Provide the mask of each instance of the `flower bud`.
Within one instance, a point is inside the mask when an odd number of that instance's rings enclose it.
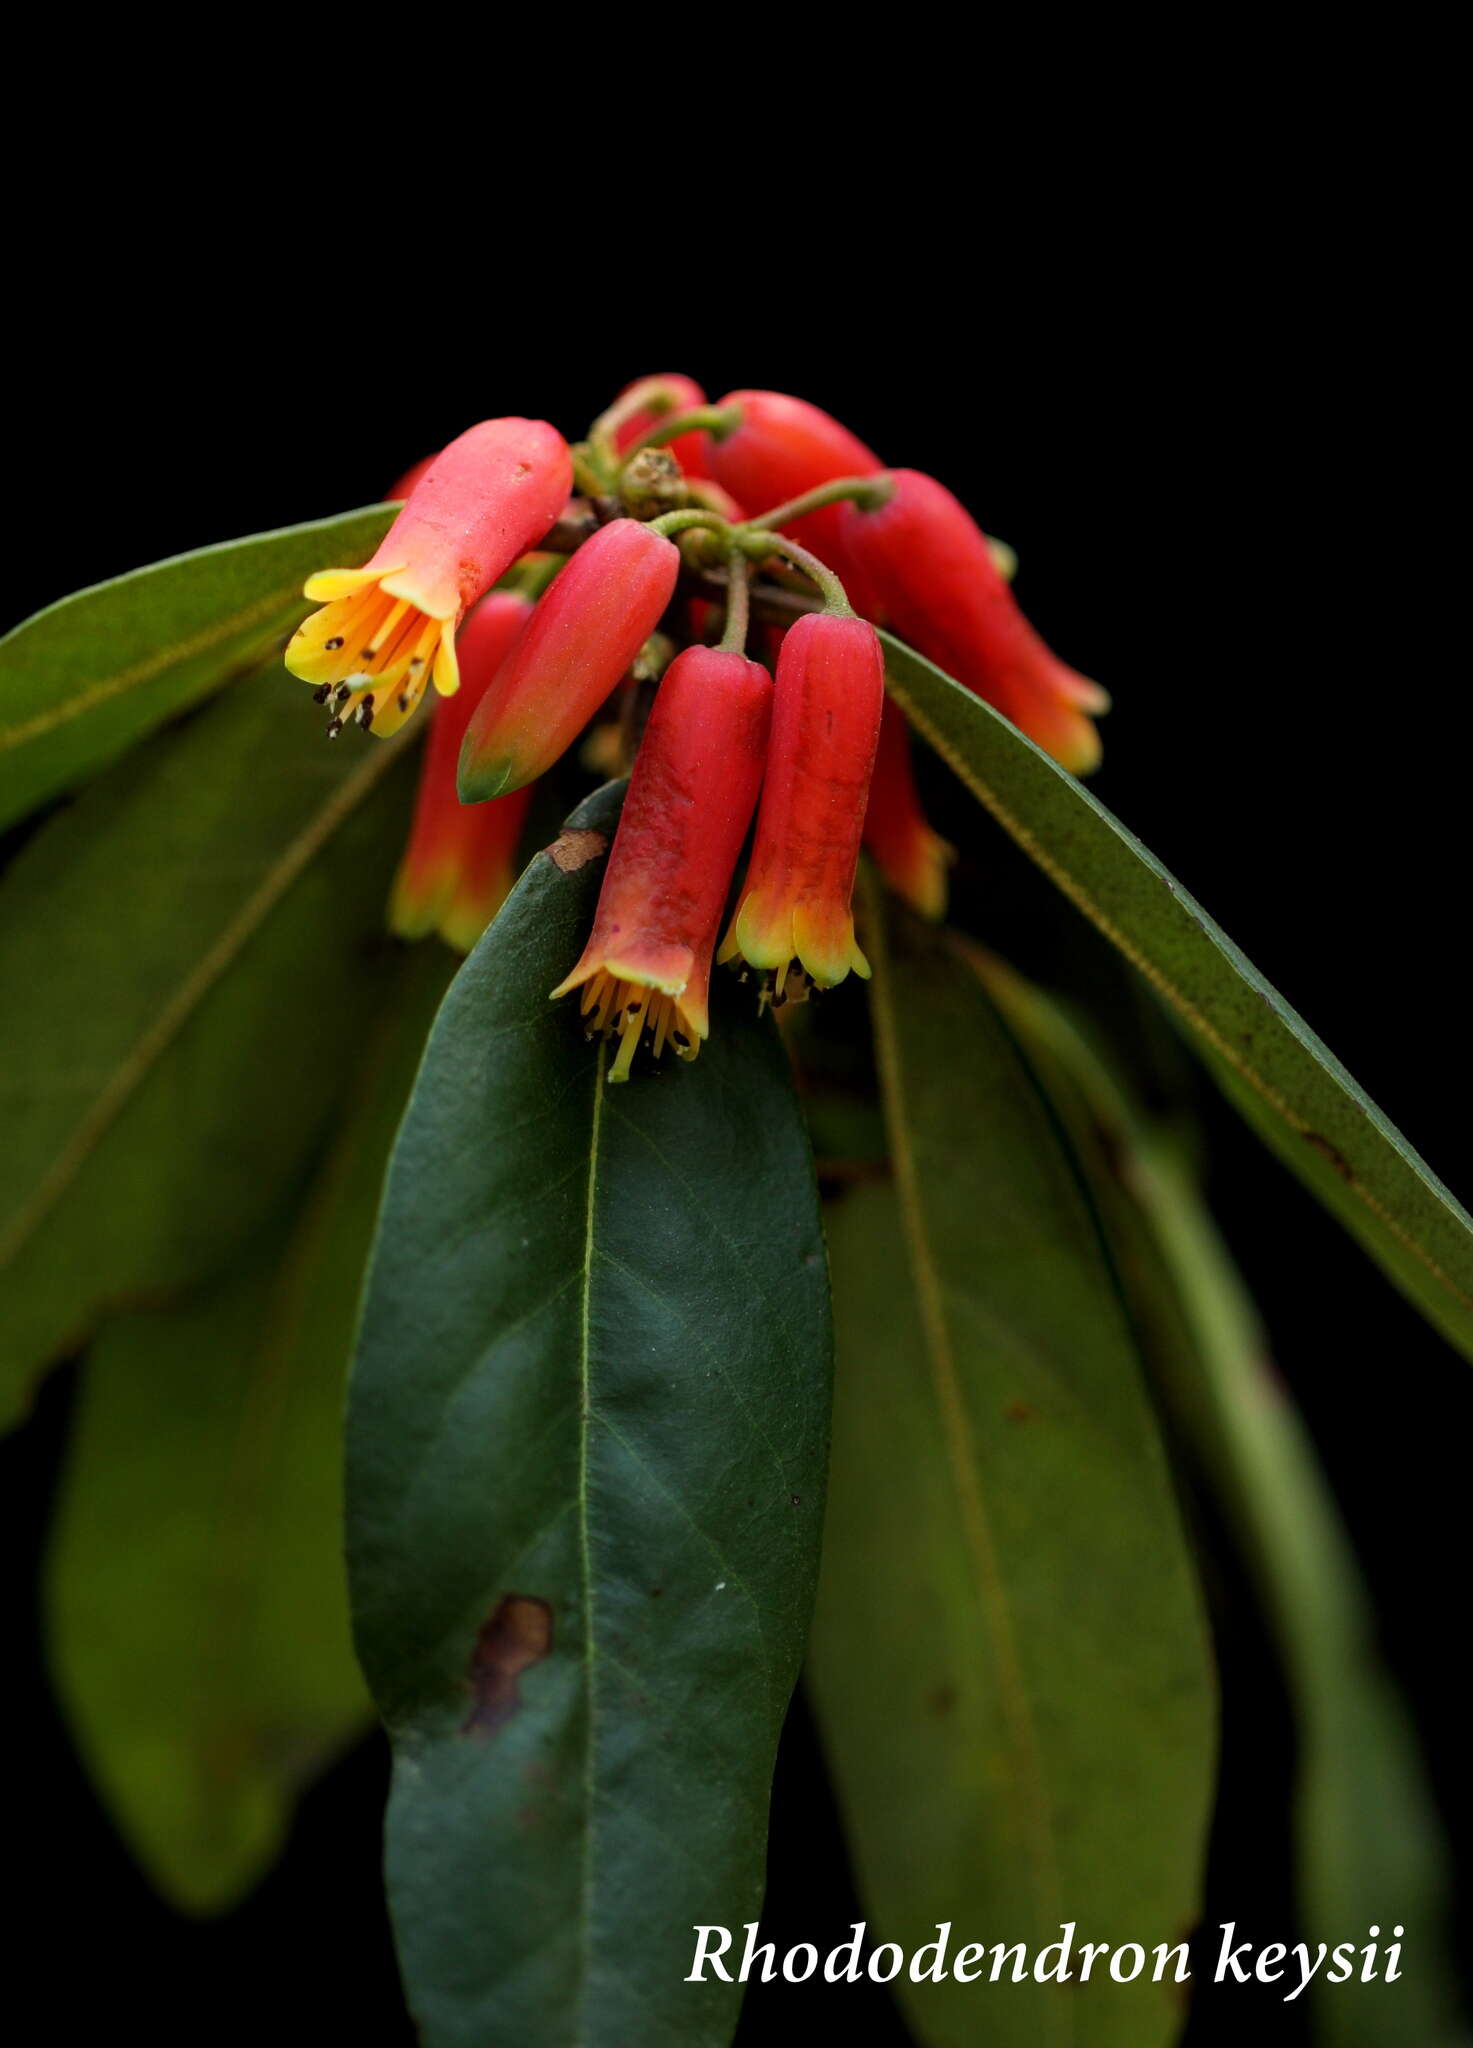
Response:
[[[986,538],[957,499],[937,481],[914,470],[893,471],[894,492],[884,504],[866,511],[850,503],[840,507],[840,548],[857,569],[864,587],[899,635],[961,683],[993,705],[1071,771],[1083,775],[1098,764],[1101,746],[1090,716],[1108,710],[1108,693],[1055,657],[1024,616],[994,560]]]
[[[875,628],[858,618],[816,612],[799,619],[784,636],[776,671],[772,734],[753,851],[741,900],[719,956],[724,961],[739,957],[771,979],[778,1000],[805,992],[808,979],[823,988],[840,982],[851,969],[867,977],[870,969],[854,938],[851,898],[884,697],[883,663]],[[787,986],[795,960],[802,988]]]
[[[925,918],[938,921],[945,913],[947,897],[947,869],[955,852],[929,825],[921,806],[913,774],[910,738],[904,716],[892,698],[885,699],[877,752],[863,829],[863,844],[879,867],[888,887]]]
[[[754,517],[820,485],[845,477],[879,473],[884,468],[878,457],[852,433],[820,408],[786,394],[738,389],[719,401],[720,407],[740,409],[742,424],[711,445],[711,473]],[[837,557],[837,507],[825,507],[792,523],[790,535],[843,575],[845,564]]]
[[[454,948],[468,953],[509,893],[515,878],[515,853],[531,795],[530,787],[482,806],[462,806],[456,792],[457,763],[465,728],[475,707],[532,614],[532,602],[516,591],[494,591],[470,612],[459,635],[461,687],[454,697],[436,703],[423,757],[414,823],[392,890],[389,912],[390,929],[407,938],[419,938],[436,931]]]
[[[661,681],[631,778],[588,945],[573,972],[553,993],[555,998],[583,986],[582,1008],[591,1030],[621,1038],[609,1080],[627,1080],[635,1049],[646,1034],[657,1057],[668,1040],[679,1057],[693,1059],[709,1030],[708,989],[712,955],[735,863],[757,799],[766,751],[773,691],[766,669],[737,653],[693,646],[676,657]]]
[[[295,633],[284,656],[290,672],[316,685],[318,700],[331,706],[333,737],[350,718],[386,737],[411,714],[431,677],[439,694],[450,696],[459,684],[454,633],[465,611],[557,521],[572,488],[572,464],[564,439],[547,423],[506,417],[482,423],[458,437],[428,464],[371,561],[362,568],[322,570],[307,580],[304,595],[323,604]]]
[[[459,785],[462,802],[475,803],[510,793],[536,778],[566,750],[619,682],[659,622],[674,590],[681,559],[673,542],[634,520],[618,519],[602,528],[580,547],[542,596],[526,629],[485,694],[469,724],[460,756]]]

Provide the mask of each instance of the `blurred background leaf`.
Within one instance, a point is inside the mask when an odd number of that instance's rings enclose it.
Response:
[[[146,566],[62,599],[0,637],[0,827],[97,771],[147,733],[255,661],[307,611],[301,585],[316,568],[354,565],[371,554],[397,509],[384,505],[209,547]]]
[[[1265,1333],[1174,1134],[1143,1119],[1085,1026],[991,955],[977,950],[972,964],[1022,1040],[1071,1135],[1100,1210],[1156,1385],[1195,1471],[1221,1511],[1269,1618],[1295,1710],[1298,1740],[1294,1831],[1302,1938],[1331,1947],[1372,1926],[1405,1926],[1412,1947],[1397,1992],[1397,2038],[1433,2047],[1466,2039],[1451,1964],[1451,1876],[1448,1854],[1410,1718],[1381,1656],[1375,1623],[1354,1551],[1290,1393],[1271,1365]],[[1388,2015],[1380,2004],[1317,1984],[1315,2038],[1329,2048],[1384,2048]]]
[[[812,1164],[773,1021],[725,977],[701,1057],[608,1086],[606,1051],[585,1041],[576,1001],[547,1001],[583,945],[623,790],[611,787],[575,811],[560,845],[537,858],[457,979],[436,1024],[390,1171],[350,1394],[348,1491],[350,1573],[359,1650],[396,1749],[387,1838],[388,1879],[409,2003],[429,2048],[487,2048],[488,2042],[725,2043],[735,2025],[739,1985],[687,1982],[694,1921],[736,1927],[760,1914],[773,1760],[801,1655],[817,1569],[829,1400],[830,1311]]]
[[[1151,983],[1242,1113],[1448,1340],[1473,1359],[1473,1220],[1324,1045],[1148,850],[1085,789],[997,713],[894,637],[885,633],[887,679],[907,714],[993,816]]]
[[[277,1854],[301,1788],[367,1724],[371,1711],[351,1648],[341,1550],[341,1423],[347,1363],[385,1164],[437,1002],[451,974],[451,955],[436,946],[405,956],[379,1015],[346,1059],[355,1089],[321,1162],[285,1225],[274,1225],[225,1278],[173,1309],[123,1314],[105,1327],[84,1368],[45,1580],[52,1671],[78,1747],[119,1828],[160,1891],[188,1911],[215,1911],[235,1902]]]
[[[8,1159],[0,1199],[0,1281],[7,1307],[0,1347],[0,1422],[22,1413],[37,1371],[86,1338],[106,1307],[157,1300],[210,1280],[276,1211],[329,1124],[400,949],[383,936],[384,901],[407,826],[413,760],[398,741],[331,747],[283,714],[292,686],[274,665],[132,753],[35,834],[0,881],[0,1030],[7,1046],[0,1087]]]
[[[915,1949],[948,1920],[964,1940],[1025,1942],[1034,1955],[1075,1921],[1078,1939],[1174,1944],[1190,1936],[1199,1910],[1215,1755],[1215,1693],[1199,1595],[1142,1369],[1094,1217],[1046,1101],[980,985],[946,942],[868,890],[865,931],[895,1184],[858,1185],[831,1206],[829,1228],[838,1346],[834,1449],[823,1571],[810,1658],[813,1691],[875,1937]],[[1149,1982],[1131,1985],[894,1984],[919,2039],[929,2044],[1073,2042],[1143,2048],[1175,2038],[1186,1992]]]

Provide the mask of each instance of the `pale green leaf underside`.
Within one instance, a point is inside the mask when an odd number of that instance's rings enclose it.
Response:
[[[1473,1220],[1317,1037],[1144,846],[1083,787],[998,714],[889,634],[883,636],[891,690],[917,727],[1020,846],[1140,972],[1170,1006],[1242,1112],[1450,1341],[1473,1358]]]

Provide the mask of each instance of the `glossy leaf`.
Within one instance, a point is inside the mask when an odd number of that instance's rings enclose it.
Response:
[[[1186,1989],[1151,1981],[1156,1946],[1185,1940],[1198,1916],[1216,1739],[1213,1688],[1198,1593],[1142,1370],[1094,1218],[1048,1106],[984,992],[941,937],[870,896],[863,938],[874,965],[874,1018],[894,1167],[894,1185],[860,1185],[831,1205],[829,1231],[838,1349],[830,1507],[811,1657],[813,1688],[874,1938],[913,1951],[951,1921],[953,1958],[962,1943],[1027,1943],[1030,1961],[1074,1923],[1073,1982],[991,1982],[989,1953],[980,1982],[895,1982],[916,2037],[933,2048],[985,2040],[999,2048],[1151,2048],[1176,2038]],[[1147,1970],[1135,1984],[1079,1980],[1079,1942],[1130,1940],[1146,1947]]]
[[[316,568],[353,565],[369,557],[393,517],[393,507],[373,508],[204,548],[123,575],[59,600],[0,639],[0,826],[91,775],[144,735],[255,661],[306,612],[301,585]]]
[[[1271,1365],[1264,1330],[1177,1145],[1142,1121],[1086,1035],[1047,997],[986,955],[976,955],[976,969],[1026,1045],[1083,1162],[1163,1400],[1236,1539],[1277,1641],[1297,1720],[1296,1859],[1305,1939],[1332,1947],[1373,1925],[1410,1931],[1409,1967],[1384,2000],[1347,1997],[1333,1986],[1315,1985],[1315,2038],[1329,2048],[1380,2048],[1392,2023],[1405,2040],[1434,2044],[1458,2039],[1459,2011],[1447,1960],[1451,1925],[1448,1855],[1408,1714],[1380,1654],[1374,1617],[1350,1541],[1291,1394]]]
[[[1243,1114],[1452,1343],[1473,1357],[1473,1220],[1317,1037],[1163,867],[1093,796],[999,715],[894,638],[884,634],[889,685],[915,724],[997,820],[1161,994]]]
[[[39,1369],[87,1336],[104,1306],[164,1296],[206,1281],[274,1212],[326,1129],[395,948],[381,937],[388,884],[406,829],[410,760],[396,741],[333,746],[279,722],[280,672],[254,676],[118,765],[35,835],[0,882],[0,1122],[7,1139],[0,1203],[0,1284],[7,1307],[0,1336],[0,1420],[14,1420]]]
[[[392,1166],[349,1403],[350,1572],[360,1653],[395,1746],[386,1864],[409,2001],[429,2048],[492,2048],[499,2043],[724,2042],[734,2026],[738,1985],[687,1984],[695,1922],[736,1926],[759,1915],[771,1766],[807,1627],[820,1533],[830,1348],[825,1268],[810,1162],[780,1042],[745,990],[721,977],[712,1036],[696,1061],[608,1086],[606,1052],[585,1042],[575,1003],[547,1001],[585,939],[620,795],[606,789],[577,812],[551,854],[539,855],[454,984],[434,1031]]]
[[[290,1221],[217,1285],[173,1309],[127,1313],[106,1326],[86,1363],[46,1574],[47,1627],[55,1682],[81,1753],[121,1831],[159,1889],[189,1911],[219,1910],[247,1890],[277,1853],[302,1786],[364,1725],[371,1711],[351,1648],[341,1556],[341,1437],[343,1394],[361,1287],[387,1156],[451,961],[441,949],[422,949],[397,976],[387,1012],[360,1059],[356,1093],[323,1163]]]

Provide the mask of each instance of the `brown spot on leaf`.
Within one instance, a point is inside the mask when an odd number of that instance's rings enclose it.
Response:
[[[1037,1410],[1030,1404],[1020,1399],[1014,1399],[1007,1404],[1003,1411],[1005,1420],[1015,1423],[1026,1423],[1035,1419]]]
[[[1353,1181],[1354,1173],[1349,1163],[1334,1145],[1320,1134],[1312,1131],[1307,1131],[1303,1134],[1305,1142],[1320,1154],[1340,1177],[1348,1182]]]
[[[606,835],[591,829],[574,828],[565,830],[547,850],[548,858],[564,873],[575,872],[604,853],[609,843]]]
[[[482,1737],[494,1734],[521,1706],[519,1675],[549,1655],[553,1641],[552,1609],[546,1601],[532,1596],[505,1594],[479,1631],[468,1669],[473,1705],[461,1732]]]

